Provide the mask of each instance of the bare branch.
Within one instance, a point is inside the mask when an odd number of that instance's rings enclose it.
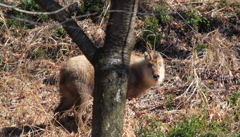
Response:
[[[74,4],[76,3],[72,3],[61,8],[57,10],[49,12],[34,12],[25,10],[18,8],[15,6],[5,4],[1,3],[0,2],[0,7],[2,7],[15,10],[22,13],[33,15],[50,15],[55,14],[66,9],[68,9],[68,7],[70,7]],[[136,14],[141,15],[167,15],[171,13],[145,13],[147,12],[143,13],[139,12]],[[124,13],[129,13],[134,14],[134,12],[132,12],[121,10],[109,10],[105,13],[117,12]],[[98,12],[94,12],[96,13],[89,13],[82,16],[77,16],[77,18],[79,18],[95,15],[100,13]]]
[[[16,17],[3,13],[0,13],[0,15],[1,15],[7,18],[13,19],[19,21],[24,22],[35,25],[42,25],[42,23],[37,22],[29,20]]]
[[[71,17],[70,13],[65,10],[61,10],[63,11],[58,12],[55,14],[51,15],[51,17],[61,23],[63,27],[73,40],[78,46],[86,57],[87,57],[90,62],[92,62],[92,59],[95,54],[97,50],[97,49],[94,44],[93,44],[89,38],[84,32],[78,25]],[[63,8],[63,7],[56,2],[52,0],[35,0],[35,2],[41,6],[44,9],[49,12],[56,11]]]
[[[35,12],[24,10],[21,9],[16,7],[16,6],[9,5],[1,3],[0,2],[0,7],[2,7],[15,10],[19,12],[33,15],[50,15],[55,14],[68,8],[69,7],[75,3],[68,4],[70,5],[65,6],[62,8],[55,11],[49,12]]]

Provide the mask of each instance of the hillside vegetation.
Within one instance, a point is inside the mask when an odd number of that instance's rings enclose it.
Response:
[[[160,52],[164,58],[166,70],[166,78],[162,84],[153,88],[139,98],[127,100],[126,104],[124,124],[124,137],[193,137],[197,136],[206,137],[240,137],[240,37],[240,2],[236,0],[204,1],[196,0],[192,1],[186,0],[165,1],[157,0],[147,1],[141,0],[139,6],[138,18],[135,25],[136,43],[134,50],[142,53],[148,46]],[[0,136],[6,137],[17,136],[27,137],[36,136],[52,137],[57,136],[91,136],[91,117],[88,121],[85,130],[79,129],[76,125],[73,112],[69,111],[61,120],[58,126],[51,123],[54,116],[53,112],[59,103],[58,84],[60,68],[68,58],[82,54],[59,24],[45,15],[30,15],[18,12],[9,8],[1,8],[0,21],[0,117]],[[83,0],[78,3],[78,8],[72,13],[73,17],[97,47],[103,46],[107,21],[109,17],[108,11],[108,3],[100,0]],[[38,12],[43,10],[32,1],[24,0],[3,0],[5,4],[14,5],[21,9]],[[91,99],[88,110],[84,113],[86,117],[91,115]],[[90,16],[83,16],[88,13],[101,13]],[[69,3],[58,0],[63,5],[68,5]]]

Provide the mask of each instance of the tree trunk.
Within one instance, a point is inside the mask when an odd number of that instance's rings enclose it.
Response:
[[[130,53],[134,44],[135,40],[135,36],[133,34],[134,25],[135,21],[135,15],[137,11],[138,0],[111,0],[112,5],[111,10],[123,10],[124,12],[111,12],[107,28],[106,35],[105,43],[104,47],[98,50],[95,60],[93,61],[95,70],[95,82],[93,110],[92,133],[92,137],[121,137],[122,135],[124,114],[127,87],[128,77],[129,64],[130,60]]]

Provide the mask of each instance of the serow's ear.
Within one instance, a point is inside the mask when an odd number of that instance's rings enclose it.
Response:
[[[159,52],[154,52],[154,57],[152,58],[156,59],[161,58],[161,56]]]
[[[152,60],[152,56],[150,51],[148,51],[144,53],[145,57],[145,59]]]

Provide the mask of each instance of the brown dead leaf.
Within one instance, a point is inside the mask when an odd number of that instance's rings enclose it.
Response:
[[[8,63],[9,59],[8,61],[8,57],[7,59],[6,57],[4,63]]]

